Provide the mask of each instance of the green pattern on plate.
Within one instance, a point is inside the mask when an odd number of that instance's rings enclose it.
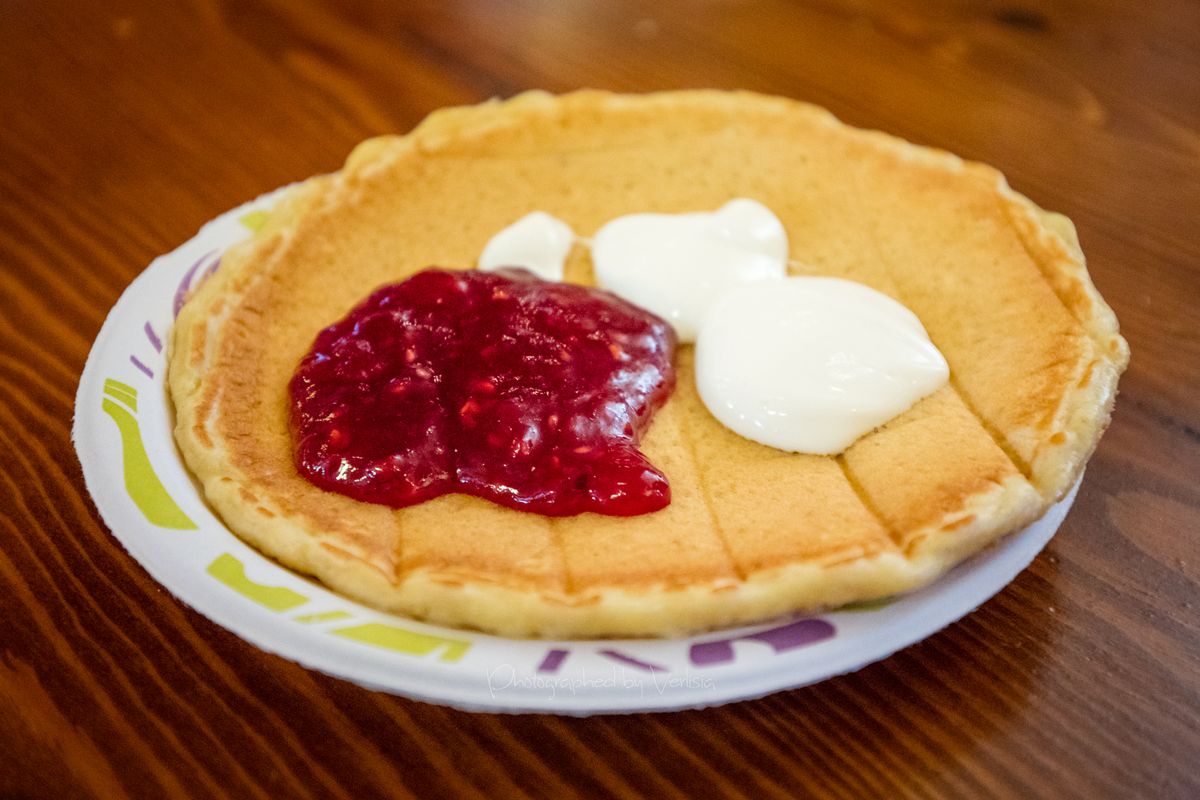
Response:
[[[331,632],[341,637],[411,655],[427,655],[440,648],[445,647],[440,657],[442,661],[459,661],[471,646],[470,641],[421,633],[382,623],[367,623],[354,626],[336,629]]]
[[[251,231],[256,233],[263,228],[270,216],[269,212],[260,210],[247,213],[239,218],[239,222],[245,227]]]
[[[152,524],[160,527],[179,530],[193,530],[197,527],[170,496],[154,471],[143,442],[138,422],[131,410],[136,411],[136,390],[117,381],[108,380],[105,386],[105,393],[110,396],[102,401],[102,410],[116,423],[121,437],[123,470],[126,491],[134,503]]]
[[[836,611],[862,612],[878,610],[892,604],[897,599],[894,595],[876,599],[853,602],[834,609]]]
[[[349,612],[338,610],[308,614],[294,617],[297,622],[307,624],[337,620],[347,619],[352,616]]]
[[[216,558],[207,568],[207,573],[243,596],[267,608],[277,612],[291,610],[309,601],[307,597],[286,587],[272,586],[258,583],[248,578],[245,573],[244,564],[234,556],[228,553],[224,553]]]
[[[113,379],[107,379],[105,382],[104,393],[110,397],[123,403],[136,413],[137,410],[136,390],[133,387]]]

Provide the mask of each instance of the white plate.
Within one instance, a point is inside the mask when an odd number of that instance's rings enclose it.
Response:
[[[279,193],[274,192],[218,217],[176,251],[157,259],[127,289],[109,315],[90,353],[77,394],[73,435],[87,485],[104,520],[128,551],[171,592],[201,613],[259,647],[310,667],[372,688],[466,709],[498,711],[542,711],[578,715],[663,710],[708,706],[810,684],[864,666],[924,638],[975,609],[1009,583],[1050,540],[1074,499],[1074,490],[1039,521],[951,571],[929,588],[886,603],[673,640],[536,641],[514,640],[436,626],[382,613],[341,597],[262,556],[231,533],[203,502],[173,443],[164,385],[164,341],[184,292],[216,266],[222,252],[259,225]]]

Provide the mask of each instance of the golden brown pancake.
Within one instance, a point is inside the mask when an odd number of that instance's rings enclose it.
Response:
[[[1038,517],[1076,482],[1107,423],[1128,350],[1112,313],[1090,281],[1071,223],[1014,193],[996,170],[877,133],[851,129],[816,107],[747,93],[693,91],[634,96],[582,92],[556,97],[541,93],[435,113],[408,135],[370,140],[356,149],[341,172],[296,186],[256,237],[226,254],[219,272],[190,298],[176,322],[169,376],[180,448],[212,505],[232,530],[267,554],[355,599],[412,617],[515,636],[670,635],[895,594],[927,584],[955,563]],[[661,512],[626,519],[589,514],[551,519],[456,494],[397,510],[322,491],[296,473],[289,427],[288,381],[319,330],[340,318],[375,288],[433,265],[470,269],[490,236],[532,209],[550,212],[585,236],[623,213],[712,210],[734,197],[753,197],[776,212],[788,232],[791,256],[806,272],[854,279],[889,294],[915,311],[951,366],[951,383],[835,457],[790,454],[743,439],[717,423],[695,394],[690,346],[678,352],[678,389],[656,417],[641,448],[672,482],[673,501]],[[568,265],[568,280],[591,282],[587,250],[577,247]]]

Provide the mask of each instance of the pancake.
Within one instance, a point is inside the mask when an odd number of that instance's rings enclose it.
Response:
[[[962,559],[1037,518],[1076,482],[1107,423],[1128,351],[1114,317],[1088,276],[1072,224],[1012,191],[996,170],[881,134],[848,128],[821,108],[742,92],[693,91],[627,96],[587,91],[558,97],[540,93],[435,113],[407,135],[376,138],[358,146],[339,173],[312,179],[292,189],[255,237],[224,255],[220,270],[188,299],[174,327],[169,378],[180,449],[212,505],[232,530],[269,556],[371,606],[434,622],[514,636],[576,637],[672,635],[897,594],[927,584]],[[795,273],[846,277],[882,291],[914,310],[951,366],[951,383],[835,457],[790,454],[751,442],[720,426],[696,396],[690,346],[678,350],[678,387],[648,431],[641,449],[672,483],[669,507],[640,517],[544,517],[453,494],[398,510],[322,491],[298,475],[288,425],[288,380],[320,329],[341,318],[373,289],[429,267],[470,268],[492,234],[533,209],[559,216],[584,237],[623,213],[712,210],[734,197],[752,197],[776,212],[787,230]],[[593,270],[585,247],[574,249],[566,279],[590,284]]]

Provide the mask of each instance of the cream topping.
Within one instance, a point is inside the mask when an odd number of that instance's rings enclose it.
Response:
[[[506,267],[524,267],[543,279],[553,281],[563,281],[565,262],[575,240],[575,234],[566,223],[542,211],[532,211],[494,235],[485,246],[479,258],[478,269],[486,271],[492,271]]]
[[[674,326],[681,342],[694,342],[707,309],[734,286],[747,283],[779,280],[785,276],[788,250],[787,234],[778,218],[765,205],[750,199],[740,198],[729,201],[717,211],[676,214],[646,213],[618,217],[602,226],[592,239],[592,254],[597,284],[661,316]]]
[[[782,450],[820,454],[838,454],[860,437],[902,413],[946,383],[950,372],[946,361],[928,337],[918,318],[902,304],[864,285],[838,278],[792,277],[781,280],[755,283],[735,288],[713,305],[701,327],[695,354],[697,388],[705,405],[721,423],[744,437]]]

